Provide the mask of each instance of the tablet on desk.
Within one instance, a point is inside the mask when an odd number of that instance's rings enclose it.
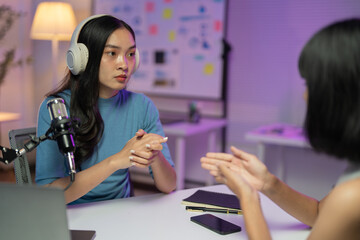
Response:
[[[91,240],[95,239],[96,233],[94,230],[70,230],[71,236],[71,240]]]

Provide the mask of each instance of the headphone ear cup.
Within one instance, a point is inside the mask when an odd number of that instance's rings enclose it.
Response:
[[[75,66],[76,59],[75,61],[75,56],[79,54],[80,53],[76,53],[80,50],[78,50],[76,44],[71,44],[66,54],[66,62],[69,69],[74,75],[77,75],[77,72],[73,69],[77,68]]]
[[[133,73],[139,68],[140,62],[140,53],[138,49],[139,48],[136,48],[135,55],[135,66],[132,73]]]
[[[78,43],[78,45],[80,52],[80,72],[85,71],[89,56],[89,52],[88,49],[85,44],[81,43]]]
[[[72,74],[77,75],[81,72],[85,70],[88,61],[89,53],[87,47],[82,43],[72,44],[67,52],[66,61],[67,61],[67,65]]]

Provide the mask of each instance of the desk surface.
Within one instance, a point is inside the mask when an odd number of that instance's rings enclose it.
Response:
[[[226,120],[224,119],[219,119],[201,118],[199,122],[200,123],[194,123],[186,122],[186,121],[163,125],[163,128],[166,135],[175,135],[183,137],[185,137],[198,134],[200,133],[212,131],[226,126]]]
[[[302,128],[293,125],[287,124],[282,124],[280,123],[278,124],[269,125],[260,127],[250,132],[245,135],[245,139],[247,140],[264,143],[265,144],[274,144],[287,146],[300,147],[310,147],[303,133]]]
[[[181,204],[181,200],[195,192],[198,188],[190,189],[180,190],[170,194],[158,194],[142,196],[124,199],[119,199],[94,203],[71,206],[68,207],[67,211],[70,229],[91,229],[96,230],[96,239],[128,239],[132,240],[147,239],[166,240],[170,239],[174,240],[195,239],[247,239],[244,223],[243,216],[218,213],[212,213],[212,214],[241,226],[243,230],[240,232],[227,235],[220,235],[196,224],[190,221],[191,216],[199,215],[204,213],[189,212],[185,210],[185,206]],[[262,207],[274,240],[281,239],[287,240],[306,239],[309,233],[308,227],[290,216],[264,196],[261,196]],[[201,189],[218,192],[231,193],[229,189],[223,185],[213,185],[215,186],[202,187]]]

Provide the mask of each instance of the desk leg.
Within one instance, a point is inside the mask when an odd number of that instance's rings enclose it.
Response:
[[[286,183],[286,162],[284,159],[283,147],[279,146],[277,150],[277,154],[275,158],[276,158],[276,162],[275,164],[276,168],[274,171],[274,173],[278,178]],[[258,158],[259,160],[266,164],[265,162],[265,158],[266,144],[259,142],[257,146],[257,150]]]
[[[208,140],[208,152],[216,152],[216,131],[212,131],[209,133]],[[207,186],[215,184],[214,183],[214,177],[211,175],[209,173],[206,182],[206,184]]]
[[[277,175],[279,179],[286,183],[286,162],[284,158],[283,146],[278,146],[278,158],[277,167],[277,171],[276,175]]]
[[[179,190],[184,189],[185,175],[185,156],[186,150],[185,141],[184,137],[177,137],[175,142],[176,148],[175,146],[176,152],[176,156],[175,169],[177,177],[176,182],[177,180],[177,190]]]
[[[264,143],[260,142],[257,145],[258,159],[264,163],[265,163],[265,151],[266,147]]]

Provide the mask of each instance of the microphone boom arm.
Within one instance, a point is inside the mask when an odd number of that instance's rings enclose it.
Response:
[[[16,159],[16,158],[21,156],[28,152],[30,152],[36,148],[41,142],[51,138],[48,134],[47,132],[44,136],[37,137],[33,135],[29,135],[30,139],[27,143],[25,143],[23,148],[19,150],[17,149],[5,148],[7,147],[0,146],[0,149],[2,153],[3,158],[0,158],[0,161],[6,163],[4,164],[9,164]]]
[[[2,162],[6,164],[9,164],[15,160],[16,158],[21,156],[28,152],[30,152],[36,148],[40,143],[46,140],[56,140],[57,137],[59,133],[55,133],[54,127],[53,124],[52,124],[45,134],[39,137],[37,137],[34,135],[29,135],[30,139],[27,143],[25,143],[23,148],[19,150],[17,149],[13,149],[4,147],[0,145],[0,149],[2,153],[2,159],[0,156],[0,162]],[[71,128],[75,128],[77,129],[79,127],[80,123],[78,119],[69,119]],[[75,133],[72,131],[67,131],[69,132],[73,134]]]

